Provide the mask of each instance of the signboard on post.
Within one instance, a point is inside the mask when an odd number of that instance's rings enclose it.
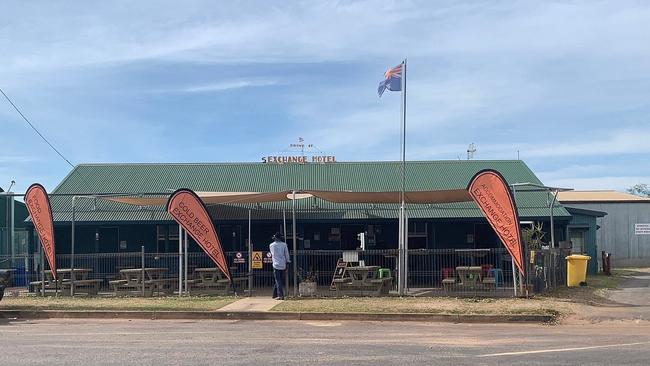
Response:
[[[339,258],[337,262],[330,287],[331,292],[332,291],[336,290],[335,280],[344,278],[346,273],[346,268],[349,267],[349,262],[346,262],[343,258]]]
[[[262,269],[263,267],[262,252],[260,251],[253,251],[252,259],[252,263],[251,268],[254,269]]]
[[[233,263],[240,264],[242,264],[246,262],[245,258],[244,258],[242,253],[240,252],[236,252],[234,259],[233,258]]]
[[[635,225],[635,235],[650,235],[650,223],[638,223],[636,224]]]
[[[266,254],[263,259],[263,263],[272,263],[272,253],[270,252],[266,252]]]

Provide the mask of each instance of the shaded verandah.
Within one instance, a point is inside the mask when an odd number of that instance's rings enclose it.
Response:
[[[405,251],[394,250],[374,251],[362,250],[354,254],[358,259],[350,265],[373,265],[372,269],[384,268],[394,275],[400,276],[400,268],[394,264],[400,255],[413,256],[412,260],[406,259],[404,270],[407,284],[420,285],[428,285],[428,291],[420,289],[415,293],[434,292],[439,289],[446,294],[456,290],[473,292],[489,290],[505,289],[505,278],[502,264],[510,257],[505,250],[479,249],[408,251],[408,245]],[[293,243],[293,288],[296,295],[298,277],[317,277],[318,285],[327,287],[322,274],[335,271],[337,260],[346,255],[341,251],[298,251],[295,220],[296,214],[295,200],[314,198],[338,204],[343,203],[370,204],[372,209],[378,209],[375,205],[399,203],[400,199],[400,192],[365,192],[304,190],[259,193],[255,192],[196,192],[206,205],[225,205],[248,211],[249,225],[248,242],[250,246],[251,212],[263,210],[259,203],[292,201],[293,232],[289,233]],[[466,189],[405,192],[405,201],[417,210],[417,205],[428,205],[445,203],[473,201]],[[159,206],[165,203],[167,197],[103,197],[113,201],[141,206]],[[264,268],[247,272],[249,279],[249,291],[259,282],[259,273],[270,282],[270,270],[262,274]],[[308,212],[311,217],[328,212],[312,208],[308,210],[299,210],[302,213]],[[413,275],[409,276],[408,268],[414,269]],[[254,208],[246,207],[246,204],[255,204]],[[246,256],[253,252],[249,249]],[[439,288],[430,288],[437,284]],[[284,227],[286,232],[286,215]]]

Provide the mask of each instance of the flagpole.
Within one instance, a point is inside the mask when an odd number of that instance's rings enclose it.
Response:
[[[404,60],[404,67],[402,81],[402,109],[403,115],[402,119],[403,123],[402,148],[402,205],[404,213],[402,215],[402,220],[404,220],[404,293],[408,295],[408,279],[409,267],[408,263],[409,255],[409,246],[408,223],[408,216],[406,213],[406,57]]]
[[[401,114],[401,124],[400,128],[401,132],[400,140],[401,170],[400,204],[399,223],[399,272],[398,291],[399,295],[405,295],[407,287],[408,265],[408,228],[406,227],[405,202],[405,157],[406,135],[406,59],[403,60],[402,66],[401,89],[402,93]]]

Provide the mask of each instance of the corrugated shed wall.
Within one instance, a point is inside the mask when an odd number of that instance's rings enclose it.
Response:
[[[650,223],[650,203],[571,203],[570,206],[587,209],[607,212],[607,216],[598,219],[597,222],[600,227],[597,233],[597,238],[598,250],[604,250],[612,253],[612,264],[616,266],[650,266],[650,235],[635,235],[634,223]]]

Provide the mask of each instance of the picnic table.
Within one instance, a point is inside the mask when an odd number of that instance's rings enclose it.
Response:
[[[102,279],[89,279],[89,275],[94,271],[88,268],[74,268],[74,270],[68,268],[56,269],[57,277],[56,281],[54,278],[51,270],[44,271],[45,277],[45,290],[49,292],[59,290],[64,295],[68,295],[71,293],[72,283],[74,282],[75,294],[78,293],[84,293],[90,295],[96,295],[103,281]],[[43,281],[34,281],[29,283],[31,287],[32,285],[35,292],[41,289],[43,285]],[[74,281],[72,280],[73,275],[74,273]]]
[[[173,293],[174,285],[178,279],[165,277],[168,271],[168,268],[134,268],[132,269],[122,269],[119,271],[120,279],[109,281],[109,283],[113,288],[116,295],[122,295],[151,296],[162,293],[167,294]]]
[[[224,277],[220,269],[211,267],[212,268],[195,268],[193,278],[188,280],[188,290],[190,294],[208,294],[227,295],[230,290],[230,280]],[[248,280],[248,277],[233,277],[232,279],[236,288],[243,288]]]
[[[455,287],[462,289],[471,289],[473,290],[481,288],[493,288],[495,285],[495,278],[485,274],[489,272],[483,267],[487,267],[484,265],[482,266],[459,266],[455,268],[458,278],[452,273],[444,273],[442,282],[443,288],[447,291]],[[450,268],[444,268],[442,272],[448,272]]]
[[[336,288],[336,296],[344,295],[353,296],[379,296],[388,293],[392,281],[392,277],[378,278],[379,266],[354,266],[352,267],[346,267],[344,277],[332,280]]]

